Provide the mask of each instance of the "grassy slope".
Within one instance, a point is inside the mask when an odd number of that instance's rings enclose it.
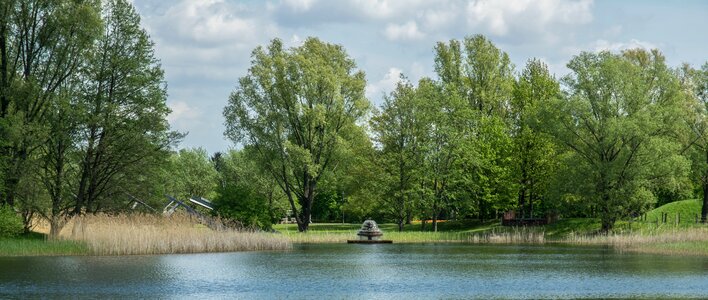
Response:
[[[88,254],[88,247],[82,243],[71,241],[61,240],[51,241],[46,239],[45,235],[37,233],[28,234],[15,238],[0,238],[0,256],[35,256],[84,255]]]
[[[668,213],[668,223],[673,224],[676,222],[677,214],[680,214],[681,224],[688,224],[695,223],[695,217],[700,215],[702,203],[697,199],[690,200],[685,200],[668,203],[660,207],[654,209],[648,212],[646,218],[646,222],[656,222],[657,220],[661,220],[661,213]]]

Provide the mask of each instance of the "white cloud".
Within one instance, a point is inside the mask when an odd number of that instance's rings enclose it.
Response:
[[[190,105],[183,101],[177,101],[175,102],[168,103],[168,107],[171,109],[171,113],[168,115],[167,119],[169,123],[174,125],[181,124],[197,119],[201,116],[201,112],[198,108],[190,106]]]
[[[382,79],[374,83],[371,83],[366,86],[366,94],[367,98],[371,98],[380,97],[382,94],[391,92],[395,89],[397,84],[400,80],[402,72],[399,68],[394,67],[390,67],[385,75],[384,74]]]
[[[252,14],[247,6],[234,4],[221,0],[203,0],[197,1],[183,0],[166,10],[164,14],[147,22],[148,27],[153,31],[159,31],[176,39],[188,39],[196,45],[207,46],[216,44],[233,43],[245,44],[259,39],[265,34],[270,35],[277,33],[277,27],[267,19],[261,18]]]
[[[389,24],[384,31],[384,35],[390,40],[396,41],[397,40],[418,40],[424,37],[426,35],[419,30],[417,25],[415,21],[410,21],[400,25],[396,24]]]
[[[624,50],[631,49],[640,48],[649,50],[659,48],[658,46],[650,42],[642,41],[636,39],[632,39],[627,42],[610,42],[606,40],[601,39],[596,41],[595,40],[592,50],[596,52],[603,51],[607,51],[616,52]]]
[[[317,0],[283,0],[283,4],[290,8],[291,9],[296,12],[301,12],[308,11],[313,5],[316,1]]]
[[[486,29],[492,34],[502,36],[509,34],[513,31],[534,31],[539,32],[550,29],[554,25],[563,25],[584,24],[592,21],[592,0],[567,1],[557,0],[507,0],[503,1],[483,0],[478,0],[469,3],[466,10],[468,24],[473,27],[481,27]]]

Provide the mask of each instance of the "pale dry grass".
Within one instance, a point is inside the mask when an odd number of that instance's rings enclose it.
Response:
[[[212,230],[200,224],[193,218],[183,215],[166,216],[135,214],[114,216],[99,214],[73,218],[62,231],[60,238],[86,243],[91,254],[102,255],[166,254],[183,253],[218,252],[265,250],[283,250],[291,248],[291,244],[287,238],[270,233],[242,231],[228,229],[218,230]]]
[[[572,234],[561,241],[565,243],[584,245],[610,245],[621,251],[653,253],[662,254],[685,254],[684,247],[680,247],[672,248],[663,246],[675,244],[696,243],[708,242],[708,228],[702,228],[697,228],[675,229],[659,231],[641,231],[629,233],[601,235],[576,235]]]
[[[530,227],[510,227],[512,228],[496,229],[496,228],[486,232],[471,234],[468,238],[467,242],[477,244],[541,244],[546,243],[545,232],[536,228]]]

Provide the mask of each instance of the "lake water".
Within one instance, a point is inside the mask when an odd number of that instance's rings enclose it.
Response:
[[[629,297],[708,298],[708,258],[700,257],[623,254],[601,247],[456,245],[413,244],[367,245],[324,244],[320,245],[295,245],[293,251],[103,257],[0,257],[0,298],[186,298],[232,298],[252,299],[256,298],[385,299],[453,298],[596,298]]]

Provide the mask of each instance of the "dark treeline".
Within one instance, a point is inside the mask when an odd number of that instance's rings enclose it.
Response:
[[[511,209],[522,219],[550,216],[601,218],[603,231],[610,231],[617,220],[639,215],[657,205],[698,196],[705,199],[701,220],[706,221],[708,193],[708,63],[697,69],[687,65],[669,67],[660,51],[636,49],[620,52],[579,53],[567,65],[571,73],[557,79],[542,61],[533,58],[517,70],[506,53],[481,34],[438,44],[434,46],[436,77],[410,82],[405,76],[376,109],[365,96],[366,77],[341,46],[309,38],[300,47],[286,48],[279,39],[253,51],[251,67],[231,95],[224,112],[227,137],[241,148],[211,155],[201,149],[172,150],[183,136],[168,129],[165,78],[148,36],[139,24],[139,16],[128,1],[6,0],[0,3],[0,202],[22,215],[28,231],[38,217],[49,221],[55,236],[71,216],[88,213],[124,211],[134,196],[160,209],[165,193],[181,198],[199,196],[214,200],[219,214],[251,226],[266,228],[286,215],[294,217],[300,231],[306,231],[310,221],[359,221],[367,216],[399,224],[399,228],[415,219],[432,220],[431,229],[437,231],[437,220],[492,219]]]

